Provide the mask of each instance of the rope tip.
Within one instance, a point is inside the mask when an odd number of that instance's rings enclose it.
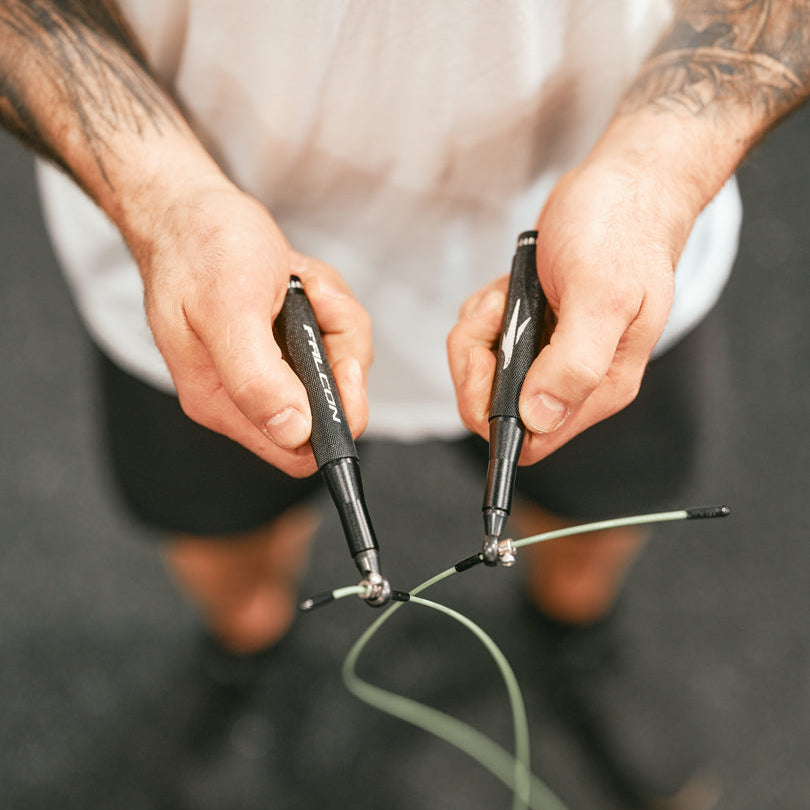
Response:
[[[485,561],[483,556],[480,552],[462,560],[455,564],[454,568],[457,573],[460,573],[469,569]]]
[[[334,600],[334,591],[328,591],[307,599],[306,599],[298,604],[298,610],[305,613],[310,612],[316,608],[329,603]]]
[[[703,519],[725,517],[731,514],[731,508],[725,504],[719,506],[715,506],[692,508],[686,510],[688,519]]]

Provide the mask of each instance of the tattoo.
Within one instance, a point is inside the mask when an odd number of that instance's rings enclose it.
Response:
[[[83,137],[105,179],[109,184],[104,161],[110,157],[109,135],[118,131],[128,131],[143,135],[148,128],[159,133],[168,125],[176,125],[179,116],[165,93],[149,74],[144,57],[126,23],[112,0],[0,0],[0,123],[38,152],[67,169],[42,119],[49,105],[65,105],[75,118],[77,131]]]
[[[798,104],[807,95],[810,82],[810,0],[682,0],[675,23],[646,63],[622,103],[619,113],[629,113],[646,106],[660,109],[685,110],[694,115],[702,114],[714,101],[729,101],[750,106],[770,122],[782,116]]]

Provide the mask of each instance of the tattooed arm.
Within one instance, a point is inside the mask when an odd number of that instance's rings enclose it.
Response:
[[[671,28],[642,67],[605,132],[585,162],[559,181],[538,219],[538,268],[543,287],[558,319],[552,339],[531,368],[521,395],[520,410],[529,431],[522,459],[527,463],[537,461],[589,426],[623,408],[636,396],[648,358],[663,330],[672,304],[674,268],[697,215],[728,179],[751,146],[810,93],[810,0],[685,0],[679,4]],[[448,348],[461,414],[470,429],[487,436],[487,408],[496,359],[489,349],[496,337],[504,304],[486,306],[485,296],[492,290],[506,290],[502,278],[470,297],[449,339]]]
[[[697,116],[707,113],[730,113],[742,107],[744,113],[751,113],[754,130],[759,131],[787,113],[806,96],[810,70],[808,15],[810,4],[795,0],[739,0],[735,2],[685,2],[671,30],[647,61],[623,102],[619,112],[624,115],[649,107]]]
[[[149,323],[176,385],[184,410],[197,421],[234,439],[292,475],[313,472],[314,462],[307,444],[311,416],[303,387],[281,357],[270,327],[281,305],[291,269],[303,277],[323,331],[347,414],[356,433],[363,429],[367,416],[363,377],[371,359],[369,320],[335,271],[322,263],[293,252],[265,208],[231,184],[198,141],[169,96],[152,77],[127,25],[112,0],[0,0],[0,122],[35,150],[60,165],[95,199],[123,234],[142,272]]]

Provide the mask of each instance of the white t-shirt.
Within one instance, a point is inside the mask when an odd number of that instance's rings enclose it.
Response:
[[[197,134],[233,181],[267,205],[295,249],[329,262],[341,272],[372,316],[376,357],[369,380],[370,416],[368,435],[413,438],[454,435],[462,431],[446,361],[445,340],[463,300],[486,282],[508,271],[517,233],[533,226],[543,202],[559,176],[582,159],[601,133],[625,87],[671,17],[670,3],[663,0],[514,0],[428,3],[303,0],[293,3],[241,0],[120,0],[120,5],[146,50],[150,63],[179,100]],[[126,369],[162,389],[172,390],[171,380],[145,323],[139,274],[115,228],[68,178],[43,163],[37,168],[47,224],[84,319],[97,342]],[[740,217],[739,198],[733,180],[698,220],[677,271],[675,304],[658,352],[672,345],[713,306],[728,276],[735,255]]]

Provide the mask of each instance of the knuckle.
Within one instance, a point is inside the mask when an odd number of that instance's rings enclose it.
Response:
[[[293,478],[300,479],[310,476],[317,471],[317,467],[314,461],[308,458],[300,457],[288,464],[284,465],[284,472]]]
[[[478,426],[467,409],[459,408],[459,413],[462,423],[467,430],[473,433],[478,433]]]
[[[624,383],[620,390],[619,398],[622,409],[634,402],[638,395],[641,387],[642,379],[642,375],[637,375]]]
[[[458,324],[451,329],[446,340],[446,348],[449,356],[453,357],[463,350],[466,343],[463,333]]]
[[[369,313],[357,299],[350,295],[346,296],[338,300],[334,298],[320,299],[310,299],[317,316],[325,317],[329,321],[329,325],[335,330],[349,334],[369,335],[372,330],[372,322]]]
[[[582,358],[568,360],[565,370],[564,375],[569,387],[580,390],[589,392],[594,390],[600,385],[606,373],[602,371],[592,363]]]
[[[346,320],[349,325],[344,334],[353,355],[357,357],[363,367],[368,368],[374,360],[373,337],[373,331],[371,319],[365,309],[358,304],[356,308],[356,316],[353,312],[351,317]]]
[[[642,383],[642,375],[640,374],[631,380],[625,390],[626,404],[629,404],[636,399],[640,391]]]
[[[243,412],[251,412],[255,407],[256,403],[267,400],[270,387],[267,383],[267,373],[259,371],[248,375],[234,384],[228,394],[236,406]]]
[[[623,380],[614,387],[610,401],[603,418],[611,416],[621,411],[635,401],[640,390],[642,379],[642,375],[634,375]]]
[[[482,295],[480,291],[470,296],[464,301],[459,309],[458,316],[459,319],[464,319],[470,316],[476,305]]]
[[[371,318],[368,312],[360,303],[355,301],[355,310],[352,314],[352,318],[355,325],[355,330],[364,338],[370,337],[372,330],[372,323]]]
[[[368,417],[369,419],[368,409],[360,409],[359,412],[355,410],[349,419],[352,436],[356,439],[364,432],[368,424]]]
[[[198,396],[192,396],[183,391],[178,390],[178,397],[181,408],[185,415],[193,421],[203,426],[213,430],[217,430],[216,420],[206,402]]]
[[[629,288],[614,286],[603,292],[600,303],[602,312],[614,317],[618,320],[630,322],[635,318],[638,313],[643,296],[643,291],[634,287]]]
[[[467,364],[472,345],[466,334],[463,330],[456,327],[447,336],[447,355],[450,360],[451,368],[457,368],[459,373],[466,373]]]
[[[473,398],[462,394],[458,398],[457,404],[459,415],[464,426],[470,431],[474,433],[481,433],[482,428],[482,424],[486,422],[486,412],[474,406]]]

